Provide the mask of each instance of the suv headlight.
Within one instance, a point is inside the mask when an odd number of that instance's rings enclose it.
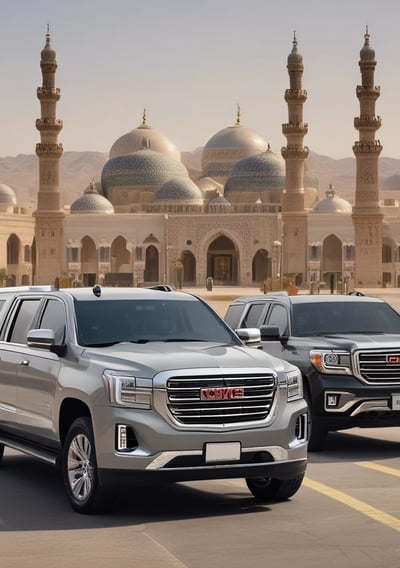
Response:
[[[294,371],[286,372],[287,380],[287,395],[288,401],[292,401],[297,400],[303,397],[303,382],[301,372],[298,370]]]
[[[152,405],[152,389],[147,387],[138,386],[138,380],[135,376],[130,376],[123,372],[112,370],[105,370],[103,373],[103,378],[107,385],[111,404],[133,408],[144,409],[151,409]]]
[[[352,374],[351,367],[351,358],[350,353],[346,351],[318,350],[312,350],[310,353],[310,360],[313,366],[322,374],[342,374],[347,375]]]

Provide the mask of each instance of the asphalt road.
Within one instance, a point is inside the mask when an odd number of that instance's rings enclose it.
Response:
[[[242,480],[223,480],[150,487],[134,487],[118,496],[110,514],[99,516],[81,516],[71,510],[65,498],[59,473],[50,466],[7,449],[0,468],[0,568],[63,568],[72,566],[126,568],[138,567],[243,568],[398,568],[400,564],[400,434],[398,427],[379,430],[354,430],[330,434],[325,452],[310,455],[306,478],[299,492],[288,502],[261,505],[251,496]],[[227,301],[216,299],[222,292],[217,290],[207,299],[222,313]],[[383,294],[397,310],[400,306],[398,292]]]
[[[99,516],[84,516],[74,513],[67,504],[58,472],[50,466],[7,449],[0,471],[0,568],[61,568],[75,566],[132,568],[181,567],[202,568],[222,567],[283,568],[294,566],[298,568],[398,568],[400,555],[400,445],[398,428],[372,430],[330,434],[326,451],[320,454],[311,454],[304,485],[290,501],[272,504],[260,504],[251,496],[242,480],[208,481],[152,487],[132,487],[131,491],[119,495],[110,514]]]

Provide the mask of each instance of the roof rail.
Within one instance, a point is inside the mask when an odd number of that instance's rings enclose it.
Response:
[[[170,292],[175,290],[169,285],[165,284],[156,284],[158,285],[154,285],[146,287],[146,288],[156,290]]]
[[[24,286],[4,287],[0,287],[0,293],[7,292],[22,292],[26,291],[41,292],[55,291],[59,289],[52,285],[32,285],[30,286]]]

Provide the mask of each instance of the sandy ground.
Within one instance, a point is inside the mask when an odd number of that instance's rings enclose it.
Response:
[[[208,291],[205,287],[191,288],[184,288],[183,291],[193,293],[205,299],[220,315],[224,316],[229,303],[234,299],[241,296],[256,295],[261,295],[263,294],[259,288],[255,287],[250,288],[232,287],[214,287],[212,291]],[[370,289],[360,288],[358,290],[366,295],[383,298],[397,310],[400,311],[400,289],[394,288],[377,288]],[[298,294],[309,294],[309,290],[300,290]],[[320,293],[326,294],[330,294],[330,291],[325,290]]]

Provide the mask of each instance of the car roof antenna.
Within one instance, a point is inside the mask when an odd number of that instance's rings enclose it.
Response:
[[[99,285],[95,285],[93,288],[93,293],[96,297],[100,297],[101,295],[101,287]]]

